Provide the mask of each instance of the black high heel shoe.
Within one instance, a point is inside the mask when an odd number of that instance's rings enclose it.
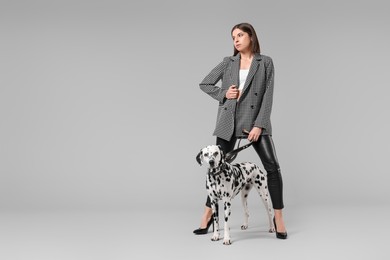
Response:
[[[280,232],[277,232],[277,228],[275,220],[275,216],[273,219],[275,229],[276,237],[280,239],[287,239],[287,232],[282,232],[284,233]]]
[[[213,225],[213,232],[214,230],[214,224],[213,215],[210,220],[208,222],[206,228],[199,228],[193,231],[194,234],[199,235],[207,234],[208,232],[208,230],[212,223]]]

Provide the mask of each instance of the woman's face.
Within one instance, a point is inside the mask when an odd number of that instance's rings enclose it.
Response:
[[[233,43],[235,48],[240,52],[244,52],[251,51],[251,39],[248,33],[245,32],[240,29],[237,28],[233,30],[232,35]]]

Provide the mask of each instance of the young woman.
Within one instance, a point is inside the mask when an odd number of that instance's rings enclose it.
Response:
[[[287,235],[282,213],[283,205],[283,186],[279,163],[276,154],[272,136],[272,130],[270,117],[273,97],[274,79],[274,68],[272,59],[267,56],[260,54],[260,47],[256,33],[252,25],[247,23],[241,23],[234,26],[231,31],[234,47],[234,55],[224,58],[204,79],[200,84],[200,89],[219,102],[215,132],[216,144],[221,146],[225,153],[232,151],[238,138],[246,138],[253,142],[253,146],[267,172],[268,186],[274,210],[274,222],[277,238],[286,239]],[[202,218],[200,228],[194,230],[194,234],[206,234],[213,221],[210,198],[207,196],[206,206]],[[249,130],[249,135],[243,134],[242,130]],[[215,86],[221,79],[221,87]]]

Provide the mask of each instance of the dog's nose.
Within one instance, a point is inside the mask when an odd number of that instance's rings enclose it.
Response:
[[[214,160],[210,160],[209,162],[210,166],[214,166],[214,162],[215,164]]]

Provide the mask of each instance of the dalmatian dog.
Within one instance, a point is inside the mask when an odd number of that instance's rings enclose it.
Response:
[[[206,181],[206,187],[208,195],[210,198],[214,221],[214,232],[211,239],[213,241],[217,241],[220,239],[219,228],[219,220],[218,213],[216,209],[219,201],[222,200],[224,207],[224,232],[223,245],[231,245],[231,239],[229,229],[229,218],[231,214],[231,201],[237,194],[241,192],[241,198],[244,209],[244,222],[240,229],[244,230],[248,228],[248,221],[249,213],[247,203],[247,197],[253,186],[255,186],[266,208],[269,222],[269,232],[276,232],[272,221],[273,217],[272,210],[272,204],[267,185],[267,176],[256,164],[249,162],[236,163],[232,164],[227,162],[226,157],[219,145],[209,145],[201,150],[196,157],[197,162],[201,165],[205,164],[208,169]]]

